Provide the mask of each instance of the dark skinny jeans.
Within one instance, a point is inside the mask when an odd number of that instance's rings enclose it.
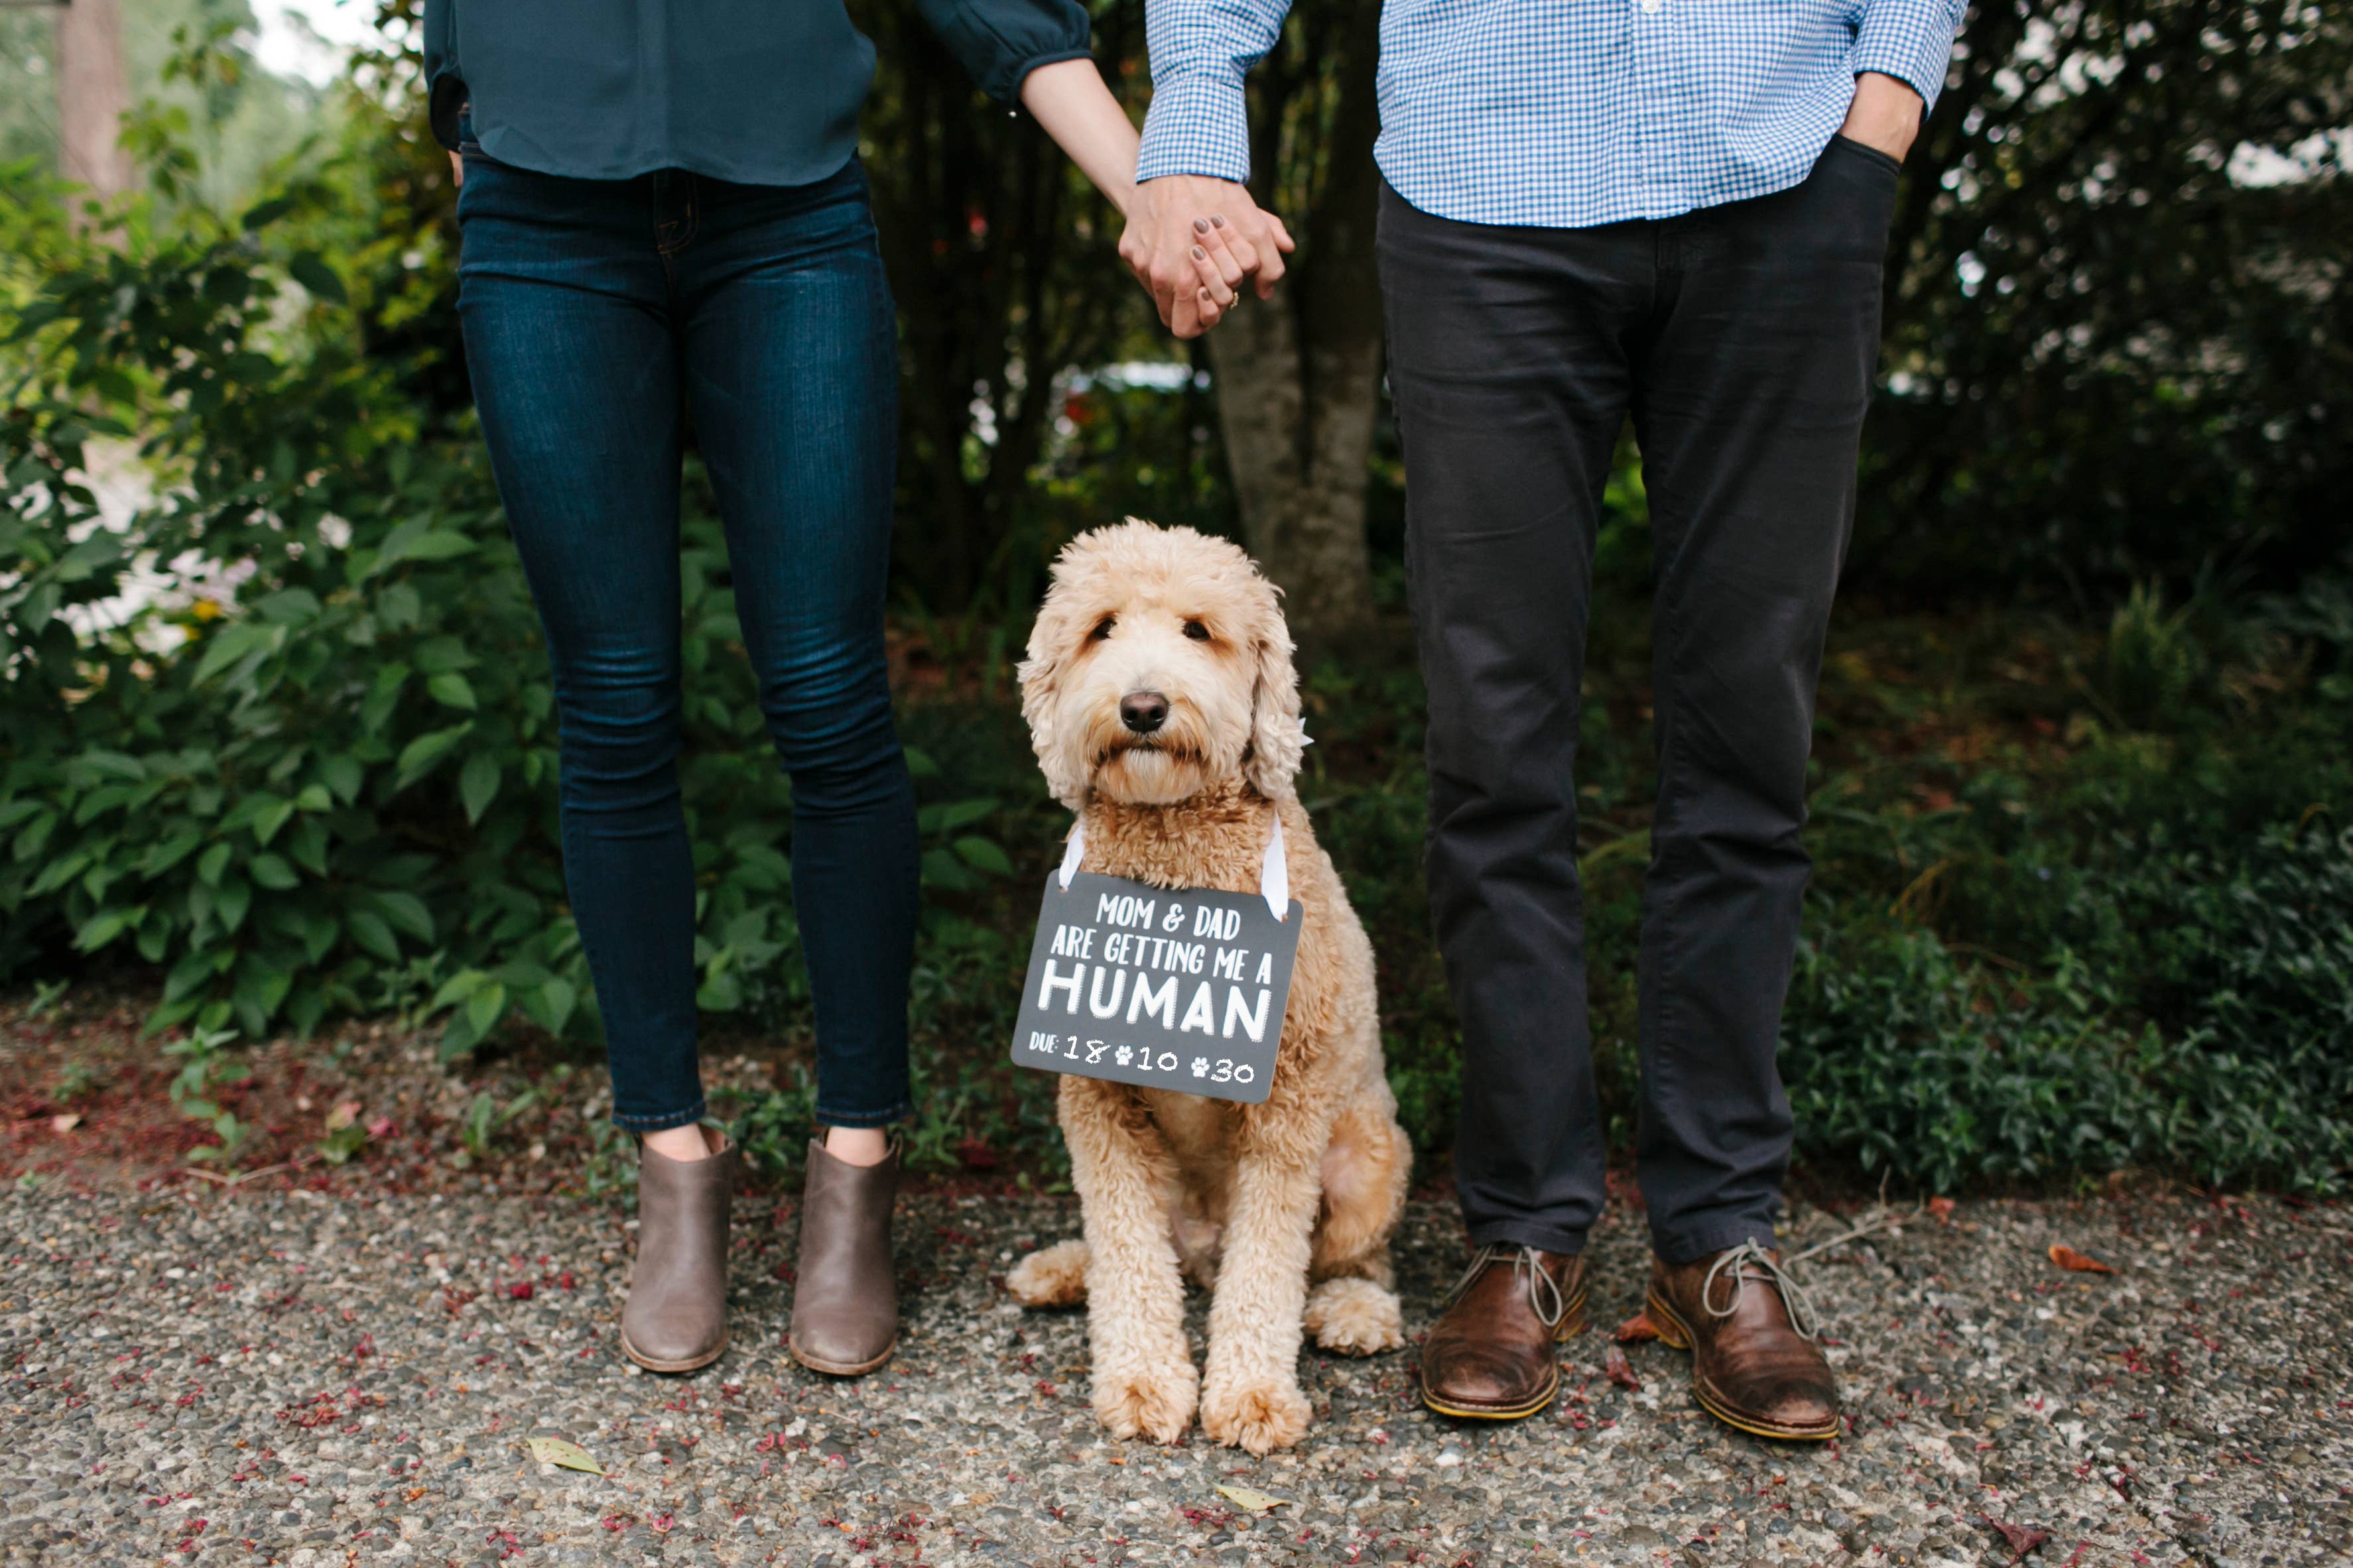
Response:
[[[557,177],[494,162],[468,146],[460,200],[460,306],[469,365],[498,485],[546,635],[561,723],[563,862],[607,1037],[617,1124],[639,1132],[691,1124],[704,1115],[696,1040],[695,874],[681,796],[681,588],[679,522],[682,416],[690,408],[724,523],[737,609],[768,731],[791,785],[793,895],[817,1012],[819,1120],[839,1126],[882,1126],[907,1110],[906,1007],[918,886],[913,787],[893,722],[882,628],[896,433],[893,312],[859,164],[807,187],[754,187],[670,170],[616,183]]]

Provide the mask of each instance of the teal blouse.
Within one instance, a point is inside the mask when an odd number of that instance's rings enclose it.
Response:
[[[545,173],[590,179],[623,179],[661,168],[680,168],[741,184],[795,185],[818,182],[840,169],[856,151],[858,117],[871,83],[875,52],[838,0],[425,0],[423,49],[433,132],[445,147],[458,146],[459,113],[470,112],[472,136],[490,158]],[[1089,16],[1077,0],[915,0],[923,16],[987,92],[1012,102],[1028,73],[1040,65],[1089,56]]]

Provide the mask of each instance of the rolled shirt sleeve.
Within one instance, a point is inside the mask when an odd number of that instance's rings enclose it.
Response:
[[[422,16],[421,40],[423,71],[427,90],[428,123],[438,142],[449,151],[457,150],[459,110],[464,89],[458,68],[453,0],[426,0]]]
[[[1241,182],[1250,176],[1244,74],[1277,43],[1291,0],[1147,0],[1147,39],[1155,89],[1143,132],[1137,179],[1143,181],[1171,174],[1198,174]]]
[[[985,92],[1000,102],[1018,102],[1022,82],[1036,68],[1065,60],[1091,58],[1091,26],[1085,8],[1075,0],[919,0],[920,13]]]
[[[1922,96],[1925,110],[1932,110],[1944,85],[1954,43],[1961,25],[1968,0],[1868,0],[1851,55],[1852,73],[1877,72],[1905,81]]]

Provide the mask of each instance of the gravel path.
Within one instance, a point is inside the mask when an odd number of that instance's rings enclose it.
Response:
[[[2048,1534],[2028,1563],[2314,1564],[2353,1555],[2353,1390],[2348,1381],[2353,1221],[2342,1208],[2139,1196],[2073,1204],[1973,1204],[1830,1252],[1809,1266],[1854,1412],[1849,1437],[1819,1448],[1783,1447],[1724,1432],[1695,1411],[1676,1352],[1629,1346],[1631,1390],[1603,1375],[1606,1331],[1571,1342],[1563,1399],[1530,1423],[1485,1428],[1431,1418],[1413,1400],[1411,1352],[1356,1363],[1309,1356],[1303,1373],[1319,1421],[1304,1447],[1263,1461],[1195,1442],[1173,1450],[1105,1441],[1086,1407],[1082,1321],[1018,1310],[994,1282],[1020,1250],[1071,1233],[1069,1199],[915,1195],[900,1215],[911,1318],[899,1359],[862,1384],[815,1379],[783,1354],[789,1228],[755,1199],[738,1207],[734,1348],[709,1373],[681,1381],[636,1373],[614,1344],[630,1223],[617,1203],[483,1192],[378,1197],[363,1188],[223,1192],[191,1184],[118,1196],[34,1187],[0,1195],[0,1563],[2004,1563],[2013,1559],[1995,1523]],[[1451,1215],[1417,1205],[1400,1254],[1413,1333],[1459,1258]],[[1607,1326],[1640,1307],[1641,1237],[1621,1216],[1597,1235],[1594,1313]],[[611,1473],[575,1474],[526,1457],[534,1435],[578,1442]],[[2045,1254],[2058,1241],[2119,1264],[2116,1277],[2061,1271]],[[1254,1518],[1219,1494],[1219,1483],[1290,1500]],[[1806,1214],[1799,1244],[1836,1235],[1846,1221]]]

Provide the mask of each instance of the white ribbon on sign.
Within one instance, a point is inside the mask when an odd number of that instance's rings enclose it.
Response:
[[[1274,918],[1280,922],[1286,920],[1290,897],[1286,850],[1279,812],[1272,818],[1270,837],[1261,865],[1261,892]]]
[[[1286,920],[1290,893],[1286,851],[1279,811],[1272,819],[1270,836],[1262,858],[1261,891],[1277,921]],[[1066,892],[1080,868],[1085,843],[1083,817],[1073,824],[1058,872],[1059,886]]]

